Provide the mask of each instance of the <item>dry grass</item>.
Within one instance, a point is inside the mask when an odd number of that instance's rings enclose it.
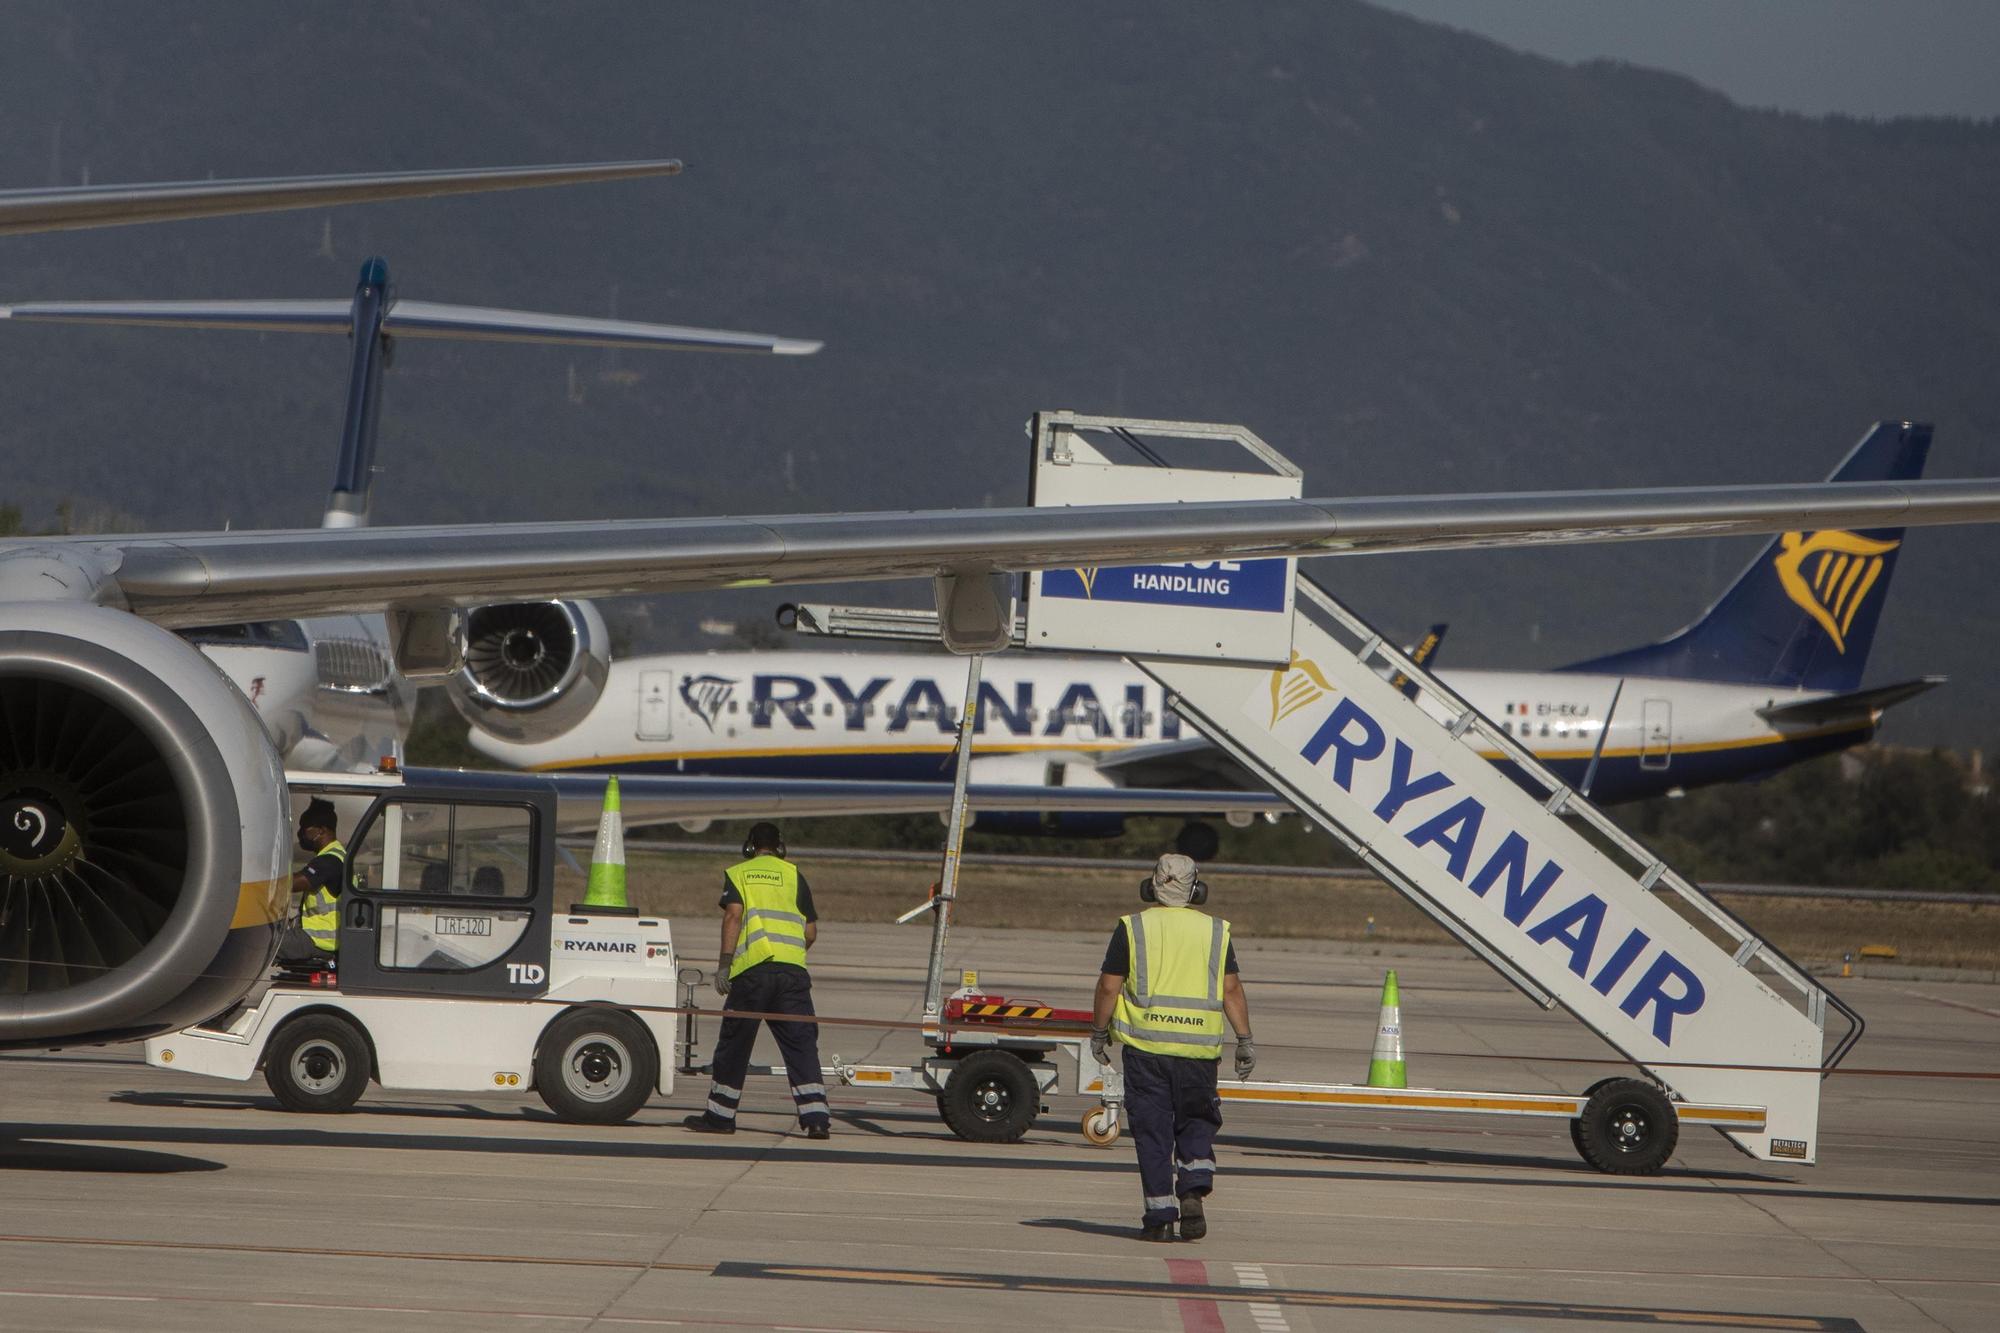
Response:
[[[1717,895],[1727,907],[1801,964],[1829,964],[1869,943],[1896,947],[1899,964],[1992,968],[2000,965],[2000,900],[1991,906],[1854,902],[1844,900]],[[1218,878],[1214,907],[1233,922],[1238,938],[1299,938],[1400,943],[1447,943],[1451,938],[1399,894],[1380,883],[1272,875]],[[966,926],[1108,932],[1114,919],[1136,907],[1136,873],[1120,870],[1060,870],[980,866],[967,867],[955,920]],[[816,864],[806,862],[818,912],[831,921],[887,922],[922,901],[933,874],[907,862],[828,861]],[[713,920],[721,889],[723,860],[707,855],[648,852],[633,854],[629,871],[631,901],[644,910],[687,920]],[[581,898],[581,877],[566,871],[567,889]]]

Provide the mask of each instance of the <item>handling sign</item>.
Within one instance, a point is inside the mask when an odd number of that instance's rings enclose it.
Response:
[[[1294,560],[1269,558],[1053,569],[1029,575],[1026,641],[1032,648],[1167,656],[1282,666],[1291,655]],[[1112,464],[1074,432],[1060,431],[1055,435],[1066,447],[1038,451],[1034,495],[1037,507],[1218,500],[1299,498],[1302,480],[1294,476]]]

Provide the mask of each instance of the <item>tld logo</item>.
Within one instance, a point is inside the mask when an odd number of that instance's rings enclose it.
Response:
[[[543,983],[546,978],[546,971],[543,966],[536,964],[508,963],[507,968],[509,984],[524,985],[535,985]]]

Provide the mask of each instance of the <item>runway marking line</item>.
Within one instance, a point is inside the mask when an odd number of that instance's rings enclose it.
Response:
[[[710,1264],[659,1262],[644,1260],[601,1259],[450,1252],[384,1251],[225,1243],[33,1235],[0,1235],[0,1244],[45,1245],[343,1258],[624,1269],[709,1273]]]
[[[1175,1298],[1184,1333],[1226,1333],[1219,1304],[1215,1300],[1194,1296]],[[1209,1284],[1205,1263],[1195,1259],[1166,1259],[1170,1281],[1179,1286],[1207,1288]]]
[[[1281,1306],[1269,1301],[1252,1301],[1247,1308],[1261,1333],[1291,1333],[1290,1326],[1285,1317]],[[1234,1266],[1239,1286],[1254,1290],[1268,1290],[1273,1285],[1262,1265],[1238,1263]]]
[[[1861,1324],[1845,1316],[1777,1314],[1499,1299],[1420,1297],[1377,1293],[1182,1285],[1178,1283],[967,1272],[849,1268],[726,1260],[714,1266],[713,1276],[1036,1294],[1184,1300],[1192,1296],[1241,1305],[1268,1303],[1283,1307],[1457,1314],[1487,1319],[1507,1317],[1551,1321],[1601,1321],[1665,1327],[1712,1327],[1742,1330],[1796,1330],[1805,1333],[1863,1333]]]
[[[1905,995],[1931,1003],[1991,1018],[2000,1019],[2000,1011],[1955,1001],[1905,988],[1897,988]]]

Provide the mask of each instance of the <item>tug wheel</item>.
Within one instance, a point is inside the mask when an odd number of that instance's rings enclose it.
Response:
[[[1080,1129],[1087,1142],[1097,1147],[1108,1147],[1118,1140],[1122,1131],[1121,1117],[1107,1106],[1099,1105],[1086,1112],[1081,1121]]]
[[[293,1112],[334,1113],[348,1111],[361,1096],[370,1078],[372,1062],[366,1040],[351,1021],[326,1012],[294,1019],[279,1030],[267,1049],[264,1071],[267,1084],[282,1107]]]
[[[650,1098],[658,1079],[658,1061],[649,1034],[640,1022],[625,1011],[592,1009],[568,1012],[549,1024],[541,1038],[534,1065],[536,1089],[550,1110],[563,1120],[579,1123],[613,1124],[627,1121]]]

